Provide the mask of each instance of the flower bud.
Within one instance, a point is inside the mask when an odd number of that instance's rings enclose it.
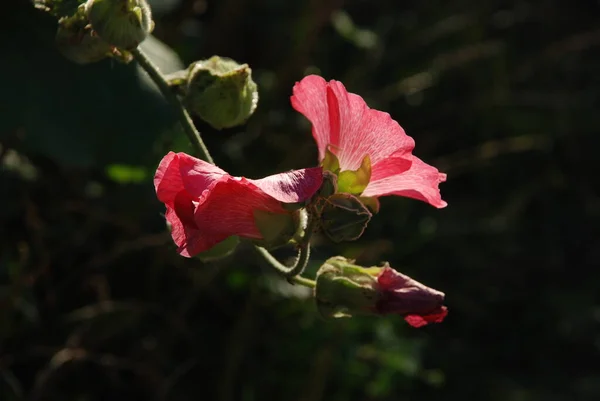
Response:
[[[362,234],[372,216],[371,212],[355,196],[345,193],[339,193],[326,198],[320,212],[321,226],[325,235],[335,242],[350,241],[358,239]]]
[[[338,256],[327,260],[318,271],[316,280],[315,297],[319,311],[324,317],[350,317],[354,315],[382,315],[395,314],[403,316],[407,323],[414,327],[420,327],[428,324],[441,322],[447,314],[447,308],[443,306],[444,294],[426,286],[394,270],[387,263],[382,267],[362,267],[342,257]]]
[[[184,102],[189,111],[205,121],[216,129],[228,128],[242,124],[253,114],[258,102],[258,95],[257,86],[252,79],[250,67],[246,64],[241,65],[230,59],[214,56],[209,59],[195,62],[188,67],[187,85],[184,90]]]
[[[95,33],[107,43],[121,49],[130,50],[135,48],[150,34],[154,27],[154,23],[152,19],[150,7],[145,0],[88,0],[85,7],[90,22]]]
[[[99,61],[110,55],[112,51],[111,46],[98,37],[92,34],[92,30],[90,26],[83,7],[80,7],[73,16],[60,18],[58,22],[58,27],[55,40],[58,50],[68,59],[78,64],[86,64]]]

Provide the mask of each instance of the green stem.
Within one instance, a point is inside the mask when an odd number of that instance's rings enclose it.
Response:
[[[296,284],[297,284],[310,288],[316,288],[316,281],[300,276],[296,276],[291,278],[290,277],[290,281]]]
[[[179,99],[170,87],[168,82],[158,68],[144,53],[139,47],[131,51],[132,55],[141,67],[145,70],[175,111],[185,132],[196,151],[203,159],[212,164],[215,164],[209,152],[191,118]],[[309,216],[309,221],[304,236],[300,241],[298,256],[294,265],[290,267],[286,266],[281,263],[267,250],[258,246],[254,246],[257,251],[273,268],[286,277],[292,282],[309,287],[314,287],[316,282],[299,276],[304,270],[308,262],[310,254],[310,239],[316,223]]]
[[[255,247],[258,253],[276,270],[285,277],[292,278],[302,274],[308,263],[310,255],[310,240],[316,225],[316,221],[310,216],[309,217],[308,223],[303,236],[298,246],[299,248],[299,253],[293,266],[286,266],[281,263],[266,249],[258,246]]]
[[[210,163],[214,164],[213,160],[197,129],[196,129],[190,116],[178,98],[173,92],[164,76],[155,64],[146,56],[139,47],[131,51],[132,55],[141,67],[145,70],[175,111],[185,132],[194,148],[201,158]]]

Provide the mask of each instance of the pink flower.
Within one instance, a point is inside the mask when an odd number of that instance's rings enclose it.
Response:
[[[309,75],[293,86],[292,106],[311,121],[313,136],[317,143],[319,154],[319,161],[323,162],[328,150],[336,156],[339,162],[340,172],[358,170],[367,156],[370,160],[370,180],[360,195],[364,197],[376,197],[388,195],[397,195],[421,200],[441,209],[448,204],[441,199],[438,185],[446,180],[446,175],[412,155],[414,140],[405,134],[401,126],[386,113],[369,108],[360,96],[347,92],[342,83],[334,80],[327,82],[320,76]]]
[[[386,265],[377,277],[377,289],[380,296],[375,306],[377,313],[382,314],[398,314],[403,316],[407,323],[414,327],[421,327],[431,323],[441,323],[446,316],[448,312],[447,308],[443,305],[445,295],[441,292],[428,287],[405,275],[396,271]]]
[[[312,168],[292,171],[256,180],[247,179],[243,177],[233,177],[218,167],[183,153],[170,152],[162,159],[155,174],[154,183],[158,199],[166,205],[165,217],[172,227],[171,234],[180,254],[186,257],[191,257],[210,248],[233,235],[261,241],[262,237],[254,217],[255,211],[265,211],[276,215],[292,213],[284,209],[283,204],[297,203],[307,201],[320,188],[322,181],[322,168]]]

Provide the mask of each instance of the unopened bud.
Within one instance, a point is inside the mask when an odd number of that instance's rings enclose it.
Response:
[[[84,10],[82,5],[73,16],[60,18],[58,22],[58,27],[55,40],[58,50],[68,59],[79,64],[86,64],[99,61],[109,56],[112,51],[111,46],[97,36],[93,34]]]
[[[146,0],[88,0],[86,4],[86,12],[93,29],[95,33],[107,43],[121,49],[130,50],[135,48],[150,34],[154,27],[150,8]]]
[[[228,128],[242,124],[252,115],[257,106],[258,100],[258,92],[256,83],[252,79],[250,67],[246,64],[239,64],[230,59],[214,56],[209,59],[195,62],[188,67],[187,83],[184,89],[184,102],[189,111],[217,129]]]
[[[325,235],[335,242],[350,241],[358,239],[362,234],[372,216],[371,212],[355,196],[345,193],[339,193],[331,196],[326,199],[320,211],[320,216],[321,226]]]

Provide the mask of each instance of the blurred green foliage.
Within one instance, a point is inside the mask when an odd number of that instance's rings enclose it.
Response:
[[[450,205],[442,211],[409,199],[385,198],[360,241],[336,245],[317,237],[310,273],[329,256],[340,254],[370,266],[386,259],[397,269],[446,294],[450,314],[444,323],[415,330],[398,318],[324,321],[318,315],[308,293],[273,276],[247,248],[242,247],[225,261],[204,263],[176,256],[150,181],[157,163],[167,150],[191,150],[159,93],[133,63],[128,65],[109,60],[81,67],[68,62],[53,48],[54,19],[33,9],[27,0],[6,3],[0,15],[0,86],[3,95],[0,104],[0,400],[198,400],[410,400],[563,401],[600,399],[600,201],[596,154],[599,145],[600,105],[600,3],[591,0],[469,1],[326,0],[322,1],[235,0],[153,1],[157,36],[178,54],[153,38],[143,44],[165,73],[216,54],[250,64],[259,87],[260,101],[255,115],[242,127],[219,131],[197,122],[219,165],[230,173],[255,178],[281,171],[315,165],[316,153],[308,123],[288,104],[293,83],[309,72],[340,80],[374,107],[390,112],[417,142],[415,154],[449,174],[441,192]]]

